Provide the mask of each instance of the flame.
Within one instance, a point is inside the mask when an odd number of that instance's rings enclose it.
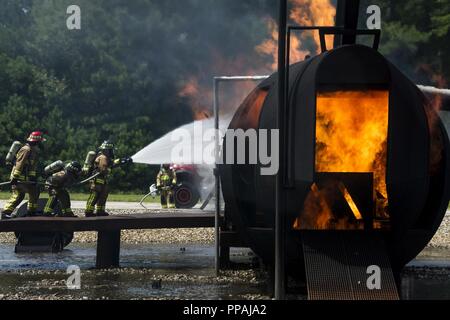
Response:
[[[311,190],[306,199],[301,217],[296,219],[293,226],[294,230],[344,230],[357,230],[362,228],[363,224],[354,223],[348,218],[337,218],[331,209],[331,205],[335,200],[336,193],[335,192],[339,185],[330,184],[321,189],[314,183],[311,188]],[[348,203],[357,220],[361,220],[363,216],[357,217],[356,215],[360,212],[344,185],[344,189],[348,196],[346,199],[351,199],[351,203]],[[354,206],[352,209],[352,203]]]
[[[293,4],[293,7],[290,14],[290,18],[297,24],[303,26],[335,26],[335,21],[336,9],[333,5],[330,0],[292,0]],[[316,51],[311,53],[317,54],[320,47],[320,37],[317,31],[313,33],[313,38],[316,45]],[[327,49],[333,48],[334,37],[326,37]],[[304,39],[308,35],[304,34],[300,36]]]
[[[387,144],[389,110],[389,91],[341,91],[329,93],[319,93],[317,98],[316,149],[316,172],[348,172],[361,173],[374,172],[375,188],[383,197],[387,199],[386,180]]]
[[[244,55],[240,55],[236,57],[226,58],[217,49],[210,49],[211,60],[215,62],[209,69],[210,73],[203,72],[200,76],[192,76],[183,82],[178,94],[179,97],[186,99],[192,110],[196,121],[212,117],[212,103],[213,99],[212,84],[212,75],[244,75],[267,74],[264,71],[256,67],[257,62],[250,61],[252,57]],[[220,110],[222,114],[234,113],[248,95],[254,90],[256,83],[252,81],[244,81],[237,83],[231,83],[221,84],[219,89],[220,101]]]
[[[389,91],[373,90],[371,91],[350,91],[322,92],[317,94],[316,145],[316,172],[325,173],[374,173],[374,200],[376,208],[376,217],[384,219],[387,215],[386,211],[388,203],[386,182],[387,148],[389,109]],[[315,184],[305,201],[303,212],[294,224],[295,229],[360,229],[362,224],[351,222],[350,217],[337,219],[338,214],[333,213],[329,206],[336,201],[337,193],[340,191],[350,208],[356,220],[362,220],[363,216],[347,189],[341,181],[327,185],[324,189],[319,191]]]
[[[292,0],[292,7],[289,16],[292,21],[297,25],[306,26],[331,26],[335,25],[335,21],[336,9],[333,5],[330,0]],[[320,37],[318,31],[310,32],[294,32],[291,36],[290,62],[292,63],[304,60],[307,55],[315,55],[319,53],[320,43]],[[278,24],[271,18],[267,18],[267,26],[270,36],[259,45],[255,49],[257,53],[271,57],[272,61],[268,67],[273,71],[276,71],[278,66]],[[333,48],[333,37],[326,37],[327,49]],[[314,48],[310,45],[306,48],[308,41],[312,37]]]
[[[212,75],[245,75],[266,74],[277,70],[278,58],[278,24],[273,18],[267,18],[268,38],[254,48],[258,55],[257,59],[251,55],[244,54],[233,57],[226,57],[216,48],[206,48],[210,56],[206,61],[207,65],[203,65],[198,74],[189,78],[180,85],[178,96],[185,99],[192,109],[196,121],[210,117],[212,113],[211,108],[213,96],[211,82]],[[289,16],[295,23],[308,26],[317,25],[333,26],[336,11],[330,0],[293,0]],[[293,33],[291,40],[290,60],[292,63],[304,60],[307,55],[317,54],[320,47],[319,36],[317,32],[303,32],[301,33]],[[221,100],[221,111],[234,112],[244,99],[256,87],[254,82],[242,82]],[[327,40],[328,48],[332,48],[332,43]],[[269,63],[266,62],[269,56]]]
[[[308,195],[305,201],[304,209],[304,213],[301,218],[297,218],[294,224],[294,229],[316,229],[323,230],[329,228],[330,222],[333,216],[332,211],[326,199],[324,192],[320,191],[317,185],[313,184],[311,188],[311,191]]]
[[[354,216],[357,220],[361,220],[364,218],[363,217],[359,209],[353,199],[351,195],[343,183],[339,183],[339,188],[342,193],[344,196]]]
[[[178,93],[179,97],[187,99],[190,105],[193,112],[194,120],[201,120],[206,119],[211,117],[208,105],[210,105],[212,100],[212,94],[209,89],[201,87],[197,78],[191,77],[186,81],[184,85]]]
[[[255,48],[256,52],[262,55],[266,55],[272,57],[272,61],[268,67],[271,71],[276,71],[278,67],[278,26],[276,22],[272,18],[268,18],[267,26],[270,33],[270,39],[266,40]],[[301,41],[297,35],[292,35],[291,41],[290,58],[291,62],[304,60],[306,56],[312,53],[308,50],[304,50],[300,49],[301,45]]]

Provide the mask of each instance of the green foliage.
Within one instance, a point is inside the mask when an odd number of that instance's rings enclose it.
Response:
[[[269,36],[264,16],[277,16],[277,2],[266,0],[231,1],[227,0],[76,0],[82,11],[82,30],[70,31],[66,28],[66,8],[74,2],[70,0],[2,0],[0,15],[0,142],[0,160],[5,156],[11,143],[15,140],[23,141],[29,132],[38,128],[46,129],[50,135],[43,154],[45,163],[60,159],[83,161],[87,152],[96,149],[103,140],[110,139],[117,143],[117,156],[130,156],[174,128],[191,121],[193,117],[189,102],[178,94],[185,81],[196,76],[202,87],[210,88],[212,76],[242,73],[266,73],[267,59],[256,54],[254,48]],[[430,70],[449,79],[450,73],[450,0],[363,0],[361,5],[378,4],[382,7],[383,33],[381,51],[417,82],[431,82]],[[145,191],[154,180],[157,168],[135,165],[115,170],[111,187],[115,191]],[[6,181],[10,170],[2,164],[0,174]],[[208,93],[203,90],[198,93],[205,96],[204,100],[209,103]],[[427,66],[427,72],[421,71],[421,66]]]
[[[442,86],[446,83],[437,83],[436,79],[450,79],[450,73],[450,32],[450,0],[410,0],[406,1],[390,0],[378,0],[374,1],[364,0],[361,4],[365,7],[370,4],[378,4],[382,10],[382,35],[381,52],[387,56],[415,81],[422,83]]]
[[[178,93],[185,80],[196,74],[209,88],[213,76],[228,71],[223,68],[209,69],[217,55],[211,56],[212,47],[216,48],[221,55],[235,57],[251,51],[266,35],[264,21],[259,18],[272,7],[264,0],[257,0],[258,8],[254,9],[252,5],[255,1],[230,2],[225,0],[169,0],[165,1],[145,0],[79,0],[75,3],[82,9],[81,30],[69,31],[66,27],[66,8],[74,2],[67,0],[3,0],[0,16],[0,160],[14,140],[24,141],[29,131],[43,127],[50,133],[43,154],[45,164],[59,159],[83,161],[88,151],[95,150],[103,140],[110,139],[117,143],[117,156],[130,156],[171,130],[193,120],[191,108],[186,99],[179,97]],[[154,181],[158,168],[135,165],[114,170],[111,187],[113,191],[145,191]],[[2,165],[0,173],[5,181],[9,175],[9,169]],[[247,59],[244,64],[253,65],[253,59]]]

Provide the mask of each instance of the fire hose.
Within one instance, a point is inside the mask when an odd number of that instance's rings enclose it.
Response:
[[[26,181],[17,181],[17,184],[28,185],[29,185],[50,186],[52,186],[51,185],[45,182],[41,182],[37,181],[36,182]],[[88,178],[77,183],[76,185],[82,185],[94,179],[100,175],[100,173],[96,173]],[[11,185],[12,181],[5,181],[7,182],[0,183],[0,187],[4,186]]]
[[[450,96],[450,89],[440,88],[429,86],[418,85],[419,89],[426,93],[434,94],[438,94],[443,95]]]
[[[101,173],[99,172],[95,174],[86,179],[81,181],[78,183],[76,184],[78,185],[82,185],[94,179],[100,175]]]
[[[17,181],[16,184],[29,185],[47,185],[47,184],[43,182],[39,182],[23,181]],[[12,181],[8,181],[6,182],[0,183],[0,187],[3,186],[9,185],[13,182]]]
[[[139,205],[148,210],[148,209],[143,203],[147,198],[151,196],[154,198],[159,195],[160,195],[160,189],[154,184],[152,185],[151,185],[149,189],[149,193],[147,194],[140,200]],[[182,184],[178,184],[172,187],[170,188],[180,187],[181,185]]]
[[[154,198],[161,193],[159,191],[155,184],[152,184],[149,189],[149,193],[147,194],[140,200],[139,205],[143,207],[143,208],[148,210],[148,209],[143,203],[148,197],[152,196]]]

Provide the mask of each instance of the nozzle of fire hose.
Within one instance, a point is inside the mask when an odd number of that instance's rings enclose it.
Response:
[[[130,157],[125,157],[127,158],[122,158],[115,161],[114,166],[117,167],[123,166],[128,164],[132,164],[133,163],[133,159]]]
[[[126,164],[131,164],[133,163],[133,159],[131,157],[127,157],[127,158],[122,159],[123,163]]]

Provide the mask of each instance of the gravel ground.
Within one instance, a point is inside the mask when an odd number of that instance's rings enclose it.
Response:
[[[210,244],[214,243],[214,229],[208,228],[199,228],[197,229],[168,229],[146,230],[123,230],[121,234],[121,242],[128,244],[140,244],[153,243],[162,244],[166,243],[175,244],[188,244],[192,243],[199,244]],[[96,243],[97,239],[97,232],[76,232],[73,242],[78,243]],[[0,233],[0,243],[15,243],[16,239],[13,233]],[[112,214],[122,215],[130,213],[130,210],[116,210],[118,209],[108,211]],[[147,210],[133,210],[131,213],[136,214],[148,212]],[[74,210],[74,213],[80,216],[83,216],[83,210]]]
[[[0,292],[0,300],[89,300],[94,299],[105,300],[123,298],[119,296],[111,296],[109,291],[120,291],[120,286],[125,282],[129,284],[145,288],[145,284],[159,283],[163,289],[175,286],[179,290],[184,287],[194,287],[198,290],[210,290],[211,286],[221,287],[226,286],[251,286],[255,288],[264,287],[266,282],[267,274],[259,270],[225,271],[219,278],[214,275],[195,275],[182,273],[170,274],[155,274],[154,270],[148,269],[124,269],[110,270],[83,270],[83,291],[67,291],[66,282],[67,274],[62,271],[47,271],[31,270],[18,273],[21,278],[20,285]],[[138,295],[133,299],[156,300],[167,300],[166,293],[146,289],[147,295]],[[271,299],[263,293],[247,293],[245,291],[232,298],[251,300]],[[185,299],[183,293],[174,291],[170,295],[170,299]],[[109,280],[116,279],[116,283]]]
[[[440,228],[432,240],[429,245],[430,247],[441,248],[450,248],[450,215],[448,212],[442,223]]]
[[[190,244],[188,243],[205,244],[212,244],[214,241],[214,230],[210,228],[201,228],[199,229],[171,229],[149,230],[123,230],[121,238],[123,243],[132,244],[155,243]],[[450,248],[450,214],[447,214],[439,230],[428,246],[438,248]],[[74,242],[79,243],[95,243],[97,236],[96,232],[83,232],[75,234]],[[0,243],[15,243],[15,238],[13,233],[0,233]],[[130,213],[130,210],[119,210],[110,210],[110,214],[118,214],[122,215]],[[145,213],[149,211],[143,210],[132,210],[133,214]],[[81,216],[83,212],[82,210],[74,210],[76,214]]]

